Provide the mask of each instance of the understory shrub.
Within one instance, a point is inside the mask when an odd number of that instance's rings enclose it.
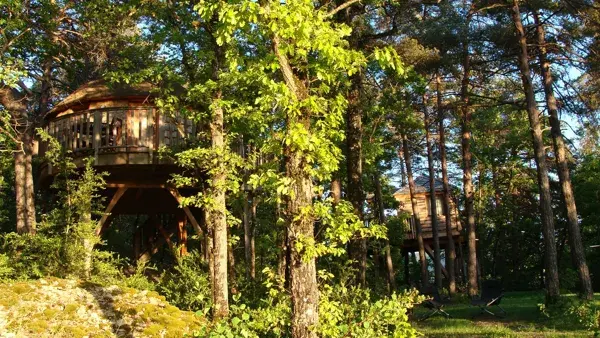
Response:
[[[49,275],[63,277],[65,271],[61,255],[63,242],[61,238],[53,237],[49,237],[39,233],[35,235],[19,235],[15,233],[0,234],[0,252],[6,259],[4,270],[4,278],[17,280],[34,279]]]
[[[408,310],[424,299],[414,290],[408,291],[379,299],[374,299],[369,290],[356,287],[349,287],[346,281],[332,283],[333,277],[330,273],[320,272],[320,279],[319,324],[315,329],[319,337],[358,337],[362,338],[379,337],[417,337],[417,332],[408,321]],[[199,331],[195,333],[196,337],[290,337],[291,307],[290,297],[283,285],[283,281],[277,278],[276,274],[267,268],[263,272],[267,277],[265,284],[268,288],[268,294],[263,300],[263,304],[255,308],[251,308],[244,304],[239,304],[240,295],[233,297],[229,318],[215,323],[209,323]]]
[[[539,308],[543,315],[552,320],[561,322],[565,326],[573,326],[595,332],[596,334],[600,333],[600,308],[591,301],[582,300],[577,298],[565,296],[561,296],[556,303],[548,305],[543,304],[539,304]]]
[[[210,281],[206,272],[207,268],[202,261],[201,255],[196,249],[186,255],[178,259],[178,263],[171,269],[163,273],[157,286],[157,290],[160,294],[164,295],[167,301],[181,309],[199,312],[206,314],[210,308],[212,299]]]

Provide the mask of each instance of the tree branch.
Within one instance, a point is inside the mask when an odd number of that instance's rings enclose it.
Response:
[[[345,9],[349,7],[355,3],[359,2],[361,0],[350,0],[340,5],[331,11],[327,13],[326,17],[330,17]]]

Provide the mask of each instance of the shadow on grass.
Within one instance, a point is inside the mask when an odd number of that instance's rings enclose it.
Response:
[[[114,302],[114,298],[123,292],[119,289],[109,289],[97,284],[87,282],[83,282],[80,286],[94,296],[103,313],[104,317],[110,321],[112,330],[115,336],[125,338],[133,338],[132,328],[124,322],[124,316],[122,312],[116,309]]]
[[[538,304],[544,303],[544,296],[542,292],[509,292],[503,298],[501,306],[506,310],[507,314],[501,318],[486,314],[480,314],[479,307],[471,306],[467,299],[459,299],[443,307],[453,318],[445,318],[436,316],[421,322],[414,322],[415,327],[427,337],[493,337],[498,336],[507,337],[533,337],[564,336],[579,337],[592,336],[591,332],[587,331],[577,323],[569,320],[564,316],[550,319],[542,314]],[[414,312],[415,318],[419,318],[428,312],[423,307],[417,307]],[[492,311],[499,310],[492,307]]]

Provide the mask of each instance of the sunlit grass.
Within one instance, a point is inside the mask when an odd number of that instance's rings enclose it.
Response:
[[[415,321],[414,325],[427,337],[593,337],[593,332],[588,331],[578,323],[562,318],[548,318],[540,312],[538,304],[544,303],[544,296],[542,292],[508,292],[504,297],[501,305],[507,312],[506,316],[499,318],[486,314],[479,315],[479,309],[470,305],[466,299],[455,300],[452,304],[447,304],[444,308],[453,318],[448,319],[440,316],[435,316],[422,322]],[[416,318],[428,313],[426,309],[419,307],[413,312]],[[600,294],[596,294],[595,303],[600,305]],[[573,293],[566,297],[577,297]]]

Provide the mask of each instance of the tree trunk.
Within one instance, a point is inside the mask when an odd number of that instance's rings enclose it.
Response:
[[[391,293],[396,290],[395,277],[392,258],[389,238],[384,240],[385,261],[386,265],[386,274],[388,285],[389,292]],[[377,204],[379,223],[384,225],[386,220],[384,209],[384,205],[383,201],[382,190],[379,171],[373,177],[375,188],[375,199]],[[390,234],[388,230],[388,237]]]
[[[26,214],[27,214],[27,207],[25,191],[26,191],[26,179],[25,181],[26,173],[25,156],[24,151],[18,150],[14,154],[14,160],[15,182],[14,188],[15,192],[16,214],[16,228],[18,233],[21,234],[28,233],[29,231]]]
[[[399,151],[398,154],[399,161],[400,167],[401,182],[401,186],[405,186],[407,184],[406,175],[405,165],[404,162],[403,155],[402,151]]]
[[[352,85],[348,97],[348,108],[346,114],[347,178],[347,197],[352,204],[357,215],[362,222],[364,218],[363,211],[364,196],[363,194],[362,169],[362,112],[359,106],[359,98],[362,88],[362,77],[358,74],[351,76]],[[367,240],[363,238],[351,241],[350,248],[351,258],[355,261],[357,270],[357,283],[362,286],[366,286],[367,246]]]
[[[427,287],[429,283],[428,269],[422,233],[422,229],[419,215],[418,214],[417,201],[415,197],[415,191],[416,189],[412,173],[412,169],[411,158],[408,145],[408,140],[404,132],[402,135],[402,144],[406,170],[409,186],[410,197],[416,231],[420,265],[422,287]]]
[[[338,204],[341,200],[342,194],[341,182],[336,171],[336,173],[333,174],[333,178],[331,182],[331,191],[334,204]]]
[[[292,304],[291,332],[293,338],[317,338],[315,327],[318,323],[318,306],[319,296],[316,275],[316,259],[303,259],[303,251],[298,250],[298,243],[314,240],[314,220],[311,215],[303,211],[312,206],[312,178],[307,169],[309,165],[302,151],[297,149],[293,144],[286,144],[284,150],[286,177],[290,179],[289,188],[289,193],[286,198],[287,203],[285,212],[286,222],[288,230],[288,241],[290,256],[289,264],[290,272],[290,289]],[[278,36],[274,35],[271,40],[283,77],[287,87],[297,101],[308,99],[308,92],[304,82],[296,75],[285,54],[280,49]],[[291,126],[301,126],[309,135],[311,130],[311,113],[305,108],[298,114],[291,114],[286,117],[287,133],[286,137],[290,138]]]
[[[256,260],[255,239],[256,229],[258,225],[257,209],[260,201],[258,196],[252,196],[251,213],[251,219],[250,240],[249,244],[250,248],[250,273],[253,280],[255,279],[256,273]]]
[[[547,302],[555,302],[558,298],[560,293],[557,266],[557,262],[554,232],[553,212],[551,206],[551,198],[548,171],[546,163],[546,155],[543,142],[542,130],[540,120],[540,113],[536,105],[535,96],[531,80],[527,47],[526,34],[523,27],[520,15],[518,0],[513,0],[512,13],[512,18],[518,37],[518,43],[520,48],[520,52],[518,56],[518,62],[527,103],[527,109],[533,142],[533,146],[537,168],[538,183],[540,192],[540,206],[545,253],[545,267],[546,275],[545,281],[547,292]]]
[[[558,105],[552,88],[553,80],[549,62],[547,58],[545,35],[544,27],[540,21],[538,13],[534,12],[539,50],[539,59],[546,101],[550,117],[551,133],[557,166],[558,175],[562,190],[562,195],[567,212],[567,216],[571,253],[574,266],[578,273],[581,286],[581,297],[588,300],[593,299],[593,290],[589,270],[586,261],[585,253],[582,241],[575,201],[570,176],[567,158],[567,152],[561,129],[558,114]]]
[[[32,171],[31,164],[33,152],[33,131],[29,121],[28,108],[28,98],[17,90],[6,86],[0,86],[0,102],[5,110],[11,114],[11,122],[12,126],[16,132],[15,139],[17,143],[17,148],[14,153],[15,185],[16,222],[17,232],[21,234],[26,233],[35,233],[36,229],[34,190]]]
[[[439,134],[441,166],[443,186],[443,208],[445,219],[447,243],[446,250],[446,259],[447,269],[449,273],[448,279],[449,287],[449,294],[453,296],[456,292],[456,273],[455,268],[456,250],[453,236],[450,191],[447,165],[446,146],[445,140],[444,113],[442,106],[441,81],[439,72],[436,72],[436,79],[437,104],[438,114],[438,130]]]
[[[243,214],[244,240],[245,258],[247,277],[251,280],[255,280],[255,265],[254,242],[255,213],[256,209],[254,205],[255,195],[251,192],[244,192],[243,199]]]
[[[227,247],[228,249],[226,214],[226,200],[225,196],[226,176],[226,165],[223,163],[218,163],[211,178],[211,191],[213,202],[214,203],[209,211],[210,217],[210,224],[213,228],[214,282],[213,298],[214,312],[213,314],[215,319],[221,318],[227,316],[229,311],[228,300],[228,266]],[[224,140],[224,130],[223,126],[224,118],[224,113],[221,104],[222,93],[220,89],[216,89],[213,94],[212,101],[213,108],[210,126],[212,150],[217,154],[221,154],[226,151]],[[215,43],[215,56],[213,60],[212,81],[218,81],[220,71],[225,57],[223,49]]]
[[[469,106],[470,62],[468,32],[468,27],[472,14],[471,10],[467,15],[467,34],[465,34],[463,44],[463,76],[461,84],[461,108],[462,112],[461,121],[461,128],[462,136],[461,141],[463,168],[463,186],[465,198],[465,208],[467,228],[467,236],[468,258],[467,270],[468,278],[468,292],[469,296],[474,296],[478,295],[477,271],[476,228],[474,210],[474,199],[472,175],[472,154],[470,149],[471,135],[470,127],[471,115],[471,110]]]
[[[33,138],[30,133],[26,133],[24,149],[25,169],[25,188],[24,193],[26,200],[26,217],[28,232],[32,234],[36,233],[36,221],[35,198],[35,194],[33,174],[32,164],[33,154]]]
[[[232,245],[230,239],[229,241],[230,236],[229,231],[227,231],[228,239],[227,251],[228,261],[228,285],[230,289],[231,294],[236,294],[237,292],[236,279],[237,281],[235,270],[235,258]]]
[[[288,237],[291,252],[290,257],[290,279],[292,299],[292,337],[317,337],[313,327],[318,321],[318,292],[316,280],[316,268],[315,259],[310,259],[307,263],[303,258],[303,252],[297,249],[297,243],[306,238],[314,238],[313,219],[301,211],[312,205],[312,181],[306,170],[307,165],[302,154],[287,147],[286,152],[286,169],[287,177],[292,179],[290,186],[290,191],[294,197],[288,199],[286,213],[289,229]],[[308,128],[310,121],[307,117],[300,121]]]
[[[425,123],[426,143],[428,163],[429,180],[430,194],[429,193],[430,201],[431,218],[432,226],[432,231],[434,250],[434,268],[435,284],[438,289],[442,289],[442,274],[441,257],[439,237],[439,228],[437,210],[437,206],[435,184],[435,177],[434,160],[429,128],[432,121],[431,120],[424,102],[424,115]]]

